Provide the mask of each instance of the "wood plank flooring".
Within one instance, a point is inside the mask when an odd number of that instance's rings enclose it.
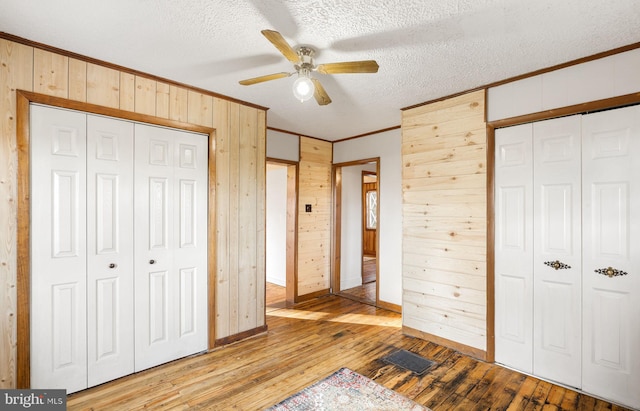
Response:
[[[276,297],[268,299],[268,332],[206,353],[179,360],[68,396],[68,410],[262,410],[343,367],[348,367],[434,410],[626,410],[609,403],[501,367],[476,360],[434,343],[402,335],[399,314],[337,296],[330,296],[316,299],[288,308]],[[399,349],[406,349],[437,362],[426,374],[419,377],[382,361],[382,357]]]

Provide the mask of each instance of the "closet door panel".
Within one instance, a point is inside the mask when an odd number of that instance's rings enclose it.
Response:
[[[175,186],[178,193],[175,210],[176,232],[176,246],[174,250],[174,268],[179,277],[179,291],[176,295],[181,314],[178,318],[177,332],[185,347],[194,352],[206,349],[208,332],[207,327],[207,231],[208,220],[207,213],[208,179],[208,140],[206,136],[191,133],[181,132],[177,144],[175,175]]]
[[[534,323],[533,340],[534,374],[575,387],[580,387],[581,383],[581,186],[581,136],[580,115],[533,123],[534,217],[534,248],[533,259],[534,281]]]
[[[133,230],[133,123],[106,117],[88,115],[87,120],[87,284],[88,299],[87,312],[88,385],[93,386],[132,373],[134,357],[133,322]]]
[[[496,321],[496,361],[528,373],[533,372],[533,350],[532,346],[533,312],[533,218],[532,204],[533,184],[532,159],[532,124],[523,125],[496,130],[495,137],[496,156],[495,161],[496,212],[495,225],[496,240],[495,273],[496,299],[495,303]]]
[[[584,229],[583,254],[584,275],[583,306],[584,317],[583,388],[591,393],[602,396],[635,408],[640,408],[640,357],[638,350],[640,342],[640,209],[640,107],[637,106],[587,115],[583,119],[583,134],[584,142],[583,159],[584,171],[583,184]]]
[[[66,388],[70,393],[87,387],[86,292],[86,130],[85,115],[72,111],[32,105],[30,113],[31,121],[31,324],[31,388]]]
[[[136,352],[135,369],[140,370],[204,350],[207,342],[207,241],[207,184],[208,168],[207,155],[208,141],[206,136],[138,124],[135,128],[136,162],[136,290],[140,291],[136,298]]]

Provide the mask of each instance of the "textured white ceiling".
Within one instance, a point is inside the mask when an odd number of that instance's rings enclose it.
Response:
[[[2,0],[0,4],[0,31],[270,108],[268,112],[268,126],[330,140],[335,140],[399,125],[402,108],[618,47],[640,42],[640,0],[245,0]],[[303,44],[317,48],[316,63],[374,59],[381,65],[377,74],[316,75],[321,81],[334,103],[321,107],[313,100],[303,103],[296,101],[291,92],[292,77],[249,86],[238,85],[239,80],[293,69],[291,65],[259,32],[263,29],[278,30],[292,46]]]

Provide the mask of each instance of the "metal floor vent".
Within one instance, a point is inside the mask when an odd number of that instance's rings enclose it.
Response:
[[[422,375],[423,374],[436,363],[432,361],[406,350],[400,350],[382,358],[383,361],[390,364],[395,365],[410,371],[418,375]]]

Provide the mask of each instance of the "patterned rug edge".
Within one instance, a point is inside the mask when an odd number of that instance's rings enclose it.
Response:
[[[266,410],[269,411],[336,410],[348,410],[353,411],[362,410],[417,411],[430,411],[430,409],[421,405],[406,397],[348,368],[343,367],[332,374],[305,388]]]

